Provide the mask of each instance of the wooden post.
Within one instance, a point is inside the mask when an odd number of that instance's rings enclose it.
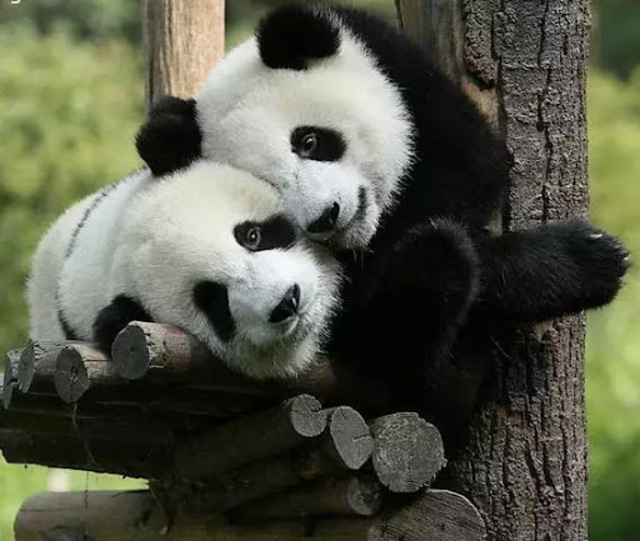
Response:
[[[209,71],[224,55],[224,0],[143,0],[143,17],[146,57],[146,95],[148,103],[165,94],[186,98],[195,94],[204,82]]]
[[[503,214],[503,229],[517,229],[549,220],[586,215],[588,191],[586,174],[587,156],[585,89],[590,21],[589,0],[576,0],[572,2],[516,0],[397,0],[400,18],[406,31],[417,40],[435,63],[461,85],[505,136],[512,157],[511,186]],[[485,353],[497,365],[488,399],[475,413],[469,444],[449,454],[449,487],[469,496],[480,510],[487,526],[488,538],[497,541],[584,541],[586,537],[586,445],[584,395],[584,316],[574,316],[558,320]]]

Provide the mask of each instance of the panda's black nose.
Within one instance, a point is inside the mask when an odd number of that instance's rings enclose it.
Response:
[[[279,323],[287,319],[297,313],[300,299],[300,287],[295,283],[291,288],[289,288],[280,302],[273,310],[270,316],[270,322],[275,323]]]
[[[340,205],[336,202],[325,210],[320,217],[309,225],[307,229],[308,233],[326,233],[332,231],[335,227],[340,211]]]

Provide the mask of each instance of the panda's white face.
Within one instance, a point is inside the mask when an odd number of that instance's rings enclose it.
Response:
[[[316,354],[336,301],[338,269],[334,260],[317,247],[312,249],[284,213],[285,209],[274,188],[249,174],[230,167],[199,161],[188,169],[157,181],[153,188],[143,193],[126,217],[126,234],[121,253],[130,260],[129,266],[136,288],[135,293],[154,320],[179,325],[202,340],[231,366],[254,377],[280,376],[300,372]]]
[[[230,53],[213,71],[196,100],[197,117],[202,133],[202,152],[205,157],[226,162],[250,171],[278,188],[296,221],[312,238],[329,242],[336,248],[362,248],[369,242],[377,227],[381,214],[392,205],[403,173],[410,164],[412,152],[412,127],[398,91],[377,69],[363,47],[343,30],[339,53],[315,62],[309,70],[271,69],[262,63],[254,37]]]

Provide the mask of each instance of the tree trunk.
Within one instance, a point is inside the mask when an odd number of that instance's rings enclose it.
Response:
[[[148,103],[161,96],[167,94],[185,98],[194,95],[203,84],[209,71],[224,54],[224,0],[143,0],[143,13],[146,59],[146,95]]]
[[[513,162],[506,206],[502,213],[502,229],[519,229],[551,219],[586,215],[588,201],[585,90],[590,19],[589,0],[448,0],[397,0],[400,19],[407,32],[420,44],[437,65],[462,86],[499,130],[505,134]],[[451,457],[448,480],[451,488],[469,496],[480,510],[492,541],[586,541],[586,438],[584,392],[584,316],[576,316],[554,321],[486,354],[498,364],[498,375],[492,379],[488,398],[475,411],[469,440],[464,448],[456,449]]]

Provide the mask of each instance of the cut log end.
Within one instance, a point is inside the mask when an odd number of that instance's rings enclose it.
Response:
[[[56,391],[61,399],[67,403],[75,403],[82,397],[89,388],[89,381],[87,371],[82,358],[78,352],[71,347],[64,347],[60,352],[57,359],[54,380]]]
[[[299,435],[306,438],[311,438],[320,435],[324,430],[327,424],[326,416],[321,413],[322,409],[322,405],[317,399],[310,395],[300,395],[289,400],[289,417],[293,430]]]
[[[5,355],[4,366],[4,381],[9,382],[17,379],[17,374],[18,374],[20,358],[23,350],[19,349],[12,349]]]
[[[121,331],[113,342],[111,354],[118,374],[123,378],[129,380],[135,380],[143,378],[147,374],[150,363],[150,356],[148,346],[147,334],[145,331],[144,324],[134,322]]]
[[[416,413],[402,412],[378,418],[371,425],[371,430],[374,437],[373,464],[375,471],[383,485],[393,492],[400,493],[410,493],[415,492],[428,485],[446,463],[442,438],[437,428],[423,420]]]
[[[329,454],[338,460],[341,465],[350,470],[359,470],[371,456],[373,449],[373,438],[365,420],[357,411],[350,407],[342,406],[334,409],[331,413],[328,420],[329,432],[325,447]]]
[[[36,368],[35,354],[35,344],[33,340],[29,339],[19,359],[17,377],[19,383],[19,387],[22,392],[27,392],[29,389],[33,380]]]

